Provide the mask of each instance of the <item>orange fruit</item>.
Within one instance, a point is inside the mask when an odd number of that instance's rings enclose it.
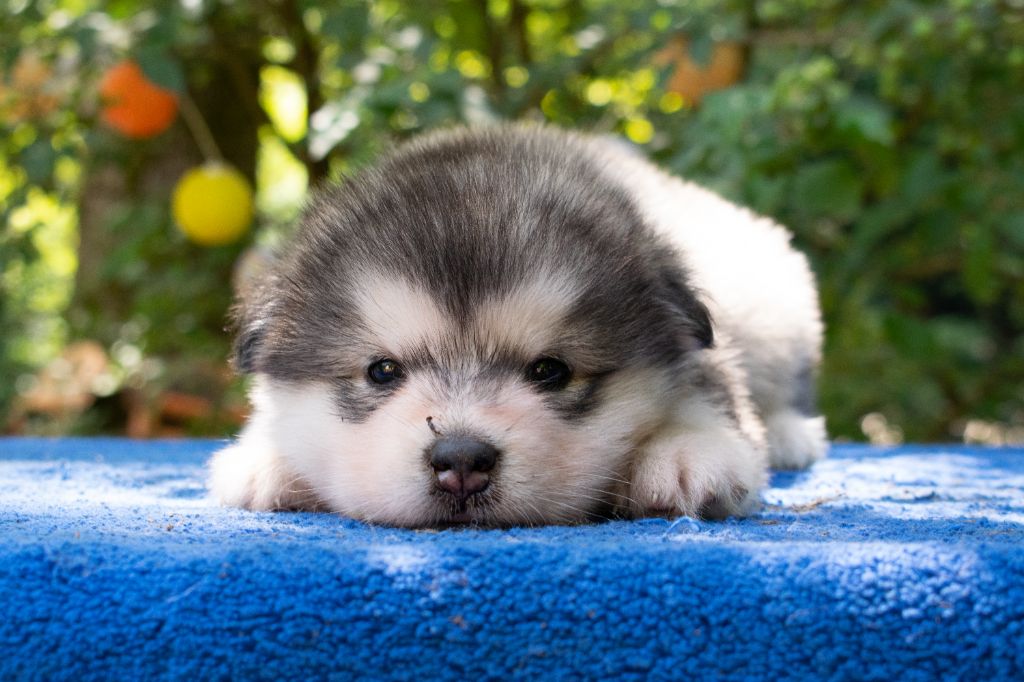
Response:
[[[680,35],[673,38],[666,47],[656,53],[654,60],[656,66],[674,66],[665,90],[677,93],[693,104],[699,103],[703,96],[711,92],[729,87],[741,79],[744,68],[744,55],[742,46],[736,42],[726,41],[715,43],[709,62],[705,65],[698,63],[690,54],[689,43],[685,36]]]
[[[172,210],[176,223],[190,240],[204,246],[219,246],[237,241],[247,230],[252,222],[254,209],[253,191],[247,179],[237,170],[223,163],[211,162],[190,170],[184,174],[175,187],[172,199]]]
[[[147,78],[135,62],[128,60],[116,65],[107,71],[100,82],[99,93],[104,103],[100,116],[106,124],[127,137],[139,139],[152,137],[164,131],[173,123],[178,111],[177,94],[155,84]]]

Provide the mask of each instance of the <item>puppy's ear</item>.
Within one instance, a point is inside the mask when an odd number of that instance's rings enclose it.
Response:
[[[256,368],[256,358],[263,339],[263,324],[256,325],[240,325],[239,330],[233,344],[233,365],[236,371],[242,374],[252,374]]]
[[[232,352],[232,364],[235,370],[242,374],[252,374],[257,370],[259,357],[262,350],[269,321],[272,314],[271,296],[276,284],[276,277],[266,272],[261,282],[252,282],[238,293],[238,297],[232,311],[232,325],[236,332]]]
[[[707,306],[699,299],[697,293],[687,284],[684,270],[677,263],[666,263],[660,269],[660,282],[665,300],[669,307],[678,313],[681,325],[690,339],[693,347],[705,349],[714,347],[714,335],[712,318]]]

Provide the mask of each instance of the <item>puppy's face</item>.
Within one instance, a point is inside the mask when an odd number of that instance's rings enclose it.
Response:
[[[691,349],[712,343],[706,312],[687,289],[672,255],[654,243],[627,198],[578,171],[539,185],[527,170],[496,156],[421,167],[413,159],[358,180],[312,207],[296,247],[244,312],[238,347],[238,366],[257,375],[254,425],[313,494],[332,510],[360,519],[412,527],[463,522],[498,525],[581,521],[624,504],[630,454],[656,427],[678,386],[678,369]]]

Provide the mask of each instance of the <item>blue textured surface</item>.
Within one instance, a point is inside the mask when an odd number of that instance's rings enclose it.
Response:
[[[217,508],[203,496],[202,465],[217,444],[209,441],[166,442],[0,439],[0,679],[449,679],[676,679],[694,676],[716,679],[1022,679],[1024,669],[1024,450],[838,447],[809,473],[775,475],[764,512],[751,519],[718,523],[652,520],[569,528],[419,532],[372,527],[324,514],[267,514]]]

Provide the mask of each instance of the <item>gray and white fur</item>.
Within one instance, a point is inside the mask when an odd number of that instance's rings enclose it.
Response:
[[[224,504],[254,509],[322,509],[373,522],[413,527],[461,523],[488,525],[571,523],[608,516],[741,515],[754,509],[769,467],[801,468],[822,456],[827,448],[824,422],[815,409],[813,384],[821,353],[822,327],[812,272],[784,229],[693,184],[667,175],[618,142],[540,127],[502,126],[437,133],[420,138],[310,202],[295,238],[254,293],[240,307],[235,366],[253,377],[253,413],[237,441],[217,453],[211,465],[211,491]]]

